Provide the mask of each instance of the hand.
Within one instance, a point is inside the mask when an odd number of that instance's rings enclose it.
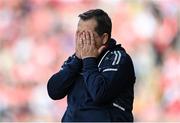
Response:
[[[105,47],[106,46],[102,46],[99,48],[96,47],[95,42],[94,36],[92,31],[84,31],[80,37],[80,46],[82,47],[81,51],[81,55],[82,59],[89,57],[96,57],[94,58],[98,57]]]
[[[80,60],[81,58],[81,48],[83,47],[79,47],[83,45],[80,44],[80,36],[81,34],[78,30],[76,33],[76,43],[75,54]]]

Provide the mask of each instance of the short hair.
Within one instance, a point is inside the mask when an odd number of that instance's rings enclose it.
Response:
[[[100,9],[92,9],[90,10],[89,10],[81,14],[79,14],[80,19],[84,20],[95,19],[97,23],[97,27],[95,27],[95,31],[97,32],[99,36],[101,36],[105,33],[107,33],[109,35],[108,40],[110,40],[111,36],[112,27],[112,23],[110,18],[106,12]]]

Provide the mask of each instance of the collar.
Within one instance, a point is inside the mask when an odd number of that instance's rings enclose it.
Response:
[[[106,49],[103,51],[102,52],[98,58],[98,60],[101,59],[104,54],[109,50],[119,47],[121,47],[121,44],[116,45],[116,42],[112,37],[108,43],[107,42]]]

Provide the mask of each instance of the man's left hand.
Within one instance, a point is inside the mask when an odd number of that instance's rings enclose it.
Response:
[[[94,36],[92,31],[84,31],[81,36],[80,39],[82,47],[81,51],[81,55],[82,59],[89,57],[96,57],[94,58],[98,57],[105,47],[106,46],[102,46],[99,48],[96,47],[95,42]]]

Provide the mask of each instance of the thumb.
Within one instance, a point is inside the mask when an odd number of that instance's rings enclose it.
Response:
[[[107,47],[103,45],[104,46],[101,46],[98,50],[99,54]]]

